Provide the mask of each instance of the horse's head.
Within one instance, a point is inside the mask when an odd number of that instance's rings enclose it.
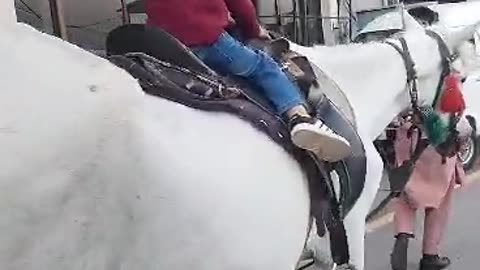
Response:
[[[413,108],[413,112],[418,116],[427,132],[428,137],[433,145],[453,146],[455,141],[454,133],[445,131],[451,131],[450,127],[454,127],[456,121],[449,121],[461,116],[465,107],[465,102],[462,96],[460,80],[465,76],[462,60],[467,56],[460,55],[466,52],[460,48],[473,38],[476,28],[480,25],[480,21],[475,24],[453,30],[437,25],[432,26],[425,29],[408,14],[404,14],[405,31],[397,37],[398,43],[388,42],[402,55],[407,71],[407,83],[410,96],[410,102]],[[454,153],[453,148],[445,148],[449,154]]]
[[[480,21],[474,24],[453,30],[445,27],[445,26],[439,23],[435,24],[430,27],[431,30],[437,32],[443,39],[450,50],[456,57],[452,64],[453,68],[460,73],[462,77],[466,77],[466,69],[469,65],[472,60],[472,54],[474,50],[470,41],[474,38],[475,31],[480,28]]]
[[[404,32],[399,36],[405,40],[411,56],[409,58],[413,62],[416,75],[416,83],[418,91],[420,103],[432,104],[447,74],[447,68],[459,75],[460,78],[465,76],[463,65],[468,58],[464,47],[474,35],[475,31],[480,25],[480,21],[476,24],[452,30],[438,24],[425,28],[408,13],[404,11]]]

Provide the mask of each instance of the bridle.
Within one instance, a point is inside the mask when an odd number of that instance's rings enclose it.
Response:
[[[407,81],[406,86],[409,93],[411,106],[409,113],[412,125],[411,130],[416,129],[421,132],[420,128],[424,122],[422,111],[423,108],[420,107],[418,101],[418,92],[417,81],[418,77],[415,68],[415,64],[410,53],[407,43],[404,37],[400,37],[396,39],[400,42],[400,46],[399,46],[391,41],[385,41],[385,43],[391,46],[401,55],[406,69],[407,77]],[[457,59],[458,55],[451,53],[445,41],[436,32],[429,30],[425,30],[426,34],[437,42],[439,51],[441,58],[441,63],[442,69],[436,89],[434,100],[432,106],[434,109],[441,95],[445,78],[453,72],[452,63]],[[455,133],[455,127],[459,120],[461,115],[453,113],[450,114],[449,133],[448,137],[453,137],[452,133]],[[442,147],[436,147],[437,151],[443,155]]]
[[[407,74],[407,87],[409,92],[411,105],[413,110],[419,109],[418,102],[417,73],[415,69],[415,64],[413,60],[405,38],[401,37],[396,39],[401,43],[401,47],[391,41],[385,41],[385,43],[393,47],[401,56],[405,65],[406,70]],[[442,71],[440,77],[436,90],[436,94],[433,102],[433,106],[437,103],[440,95],[443,82],[446,76],[451,73],[452,69],[452,64],[458,56],[455,54],[450,53],[450,51],[448,47],[441,37],[436,33],[430,30],[426,30],[426,34],[436,40],[441,58]]]

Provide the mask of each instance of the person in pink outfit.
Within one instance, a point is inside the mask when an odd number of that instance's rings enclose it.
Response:
[[[456,185],[462,185],[466,176],[456,155],[452,157],[444,159],[433,147],[429,146],[424,151],[418,160],[414,170],[401,196],[394,200],[394,221],[396,238],[391,256],[391,265],[393,270],[407,270],[407,252],[409,239],[414,238],[415,218],[418,209],[425,209],[423,241],[423,256],[420,261],[420,270],[440,270],[450,266],[450,258],[440,256],[439,246],[447,224],[453,192]],[[396,163],[400,164],[409,158],[412,143],[417,141],[416,134],[408,139],[407,134],[409,126],[406,124],[398,129],[394,145],[396,154]],[[461,138],[465,138],[471,134],[472,130],[468,121],[463,117],[457,126]]]

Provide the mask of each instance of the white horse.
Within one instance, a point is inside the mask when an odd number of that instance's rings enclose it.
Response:
[[[346,95],[354,110],[358,131],[365,145],[367,160],[367,169],[366,182],[361,196],[345,220],[353,264],[362,270],[364,266],[364,241],[366,225],[365,220],[371,208],[379,187],[383,172],[383,163],[372,142],[384,131],[387,125],[402,111],[410,106],[411,102],[406,83],[406,67],[400,55],[390,45],[374,42],[369,44],[345,45],[330,47],[321,46],[305,47],[291,43],[292,49],[309,57],[310,61],[322,69],[328,76],[334,80]],[[419,104],[432,104],[440,77],[440,56],[438,50],[438,43],[432,38],[425,34],[425,29],[412,17],[408,13],[404,12],[405,33],[402,34],[406,38],[418,76],[417,82],[420,96]],[[475,26],[466,27],[455,32],[450,32],[440,24],[429,28],[442,36],[451,52],[457,52],[459,57],[451,64],[454,70],[465,76],[464,64],[468,61],[470,50],[466,50],[467,40],[473,36]],[[319,238],[313,234],[306,248],[317,254],[318,258],[325,259],[325,243],[319,243]]]
[[[244,270],[293,269],[302,251],[308,225],[309,197],[305,176],[298,163],[277,145],[247,123],[229,114],[198,111],[172,102],[144,94],[135,80],[125,72],[75,46],[0,16],[0,163],[2,167],[0,171],[0,269],[20,270],[177,269],[217,270],[234,269]],[[359,269],[363,269],[365,216],[377,191],[382,170],[382,163],[371,142],[397,113],[410,105],[405,89],[405,71],[400,55],[390,47],[381,43],[327,48],[296,48],[309,56],[335,79],[351,100],[368,156],[367,183],[360,199],[346,220],[351,247],[352,261]],[[440,71],[437,43],[417,30],[406,36],[419,74],[419,89],[422,102],[431,102]],[[454,35],[445,35],[452,49],[465,40],[472,30],[468,28]],[[0,14],[12,5],[1,1]]]

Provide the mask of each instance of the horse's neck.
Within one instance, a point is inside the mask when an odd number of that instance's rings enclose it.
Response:
[[[13,0],[1,0],[0,3],[0,25],[9,24],[16,22],[16,15],[15,11],[14,2]]]
[[[393,48],[384,44],[373,43],[362,45],[350,45],[330,47],[319,47],[309,48],[296,46],[292,48],[307,56],[310,60],[335,81],[347,96],[353,107],[358,125],[373,141],[391,121],[399,113],[410,105],[409,97],[406,87],[406,72],[403,60]]]

